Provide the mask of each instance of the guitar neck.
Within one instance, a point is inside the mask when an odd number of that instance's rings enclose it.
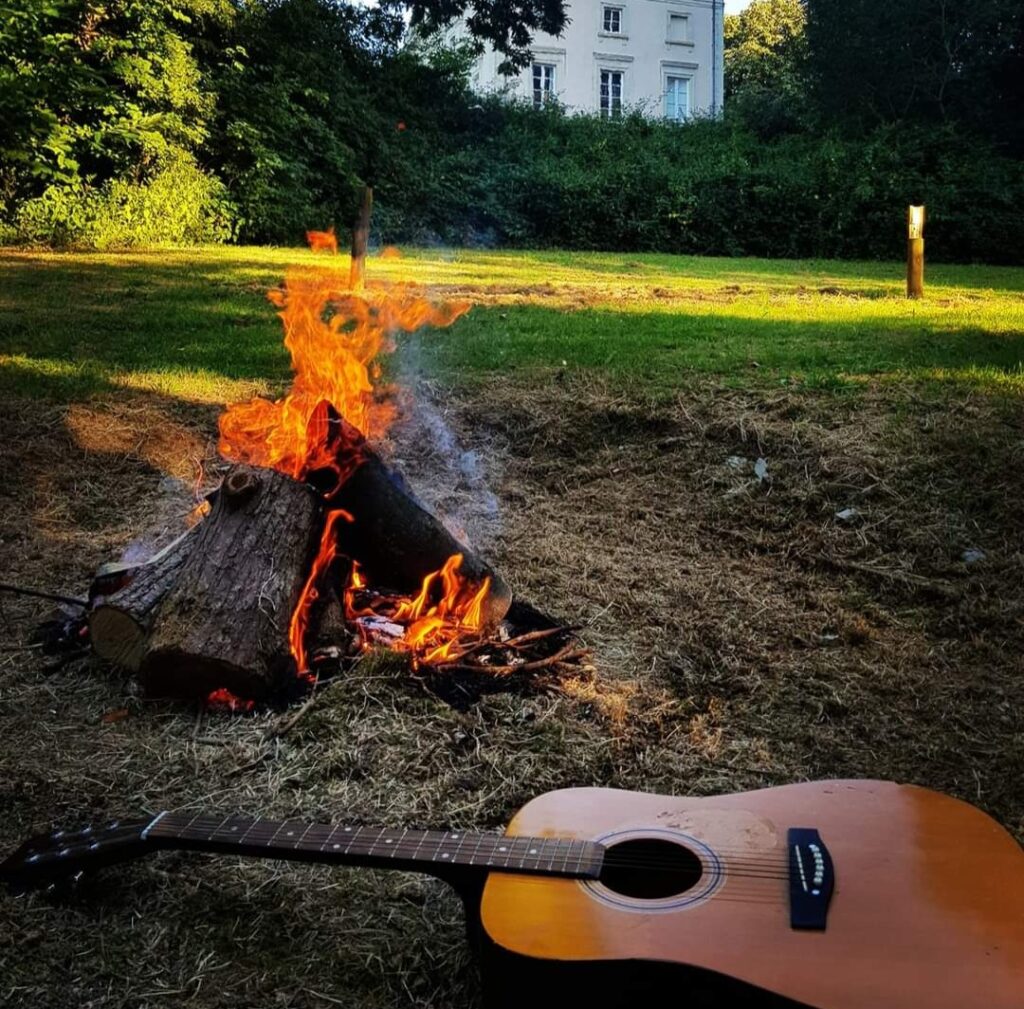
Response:
[[[604,847],[595,842],[555,838],[512,837],[472,832],[396,829],[299,821],[167,812],[157,816],[143,831],[143,839],[160,847],[258,857],[412,870],[444,875],[454,866],[462,870],[495,871],[572,878],[598,878],[604,858]]]

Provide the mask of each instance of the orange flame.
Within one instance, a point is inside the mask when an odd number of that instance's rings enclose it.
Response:
[[[459,656],[458,647],[479,637],[484,625],[483,606],[489,593],[491,581],[488,576],[481,585],[470,582],[460,572],[463,556],[455,553],[439,570],[424,577],[419,594],[414,597],[379,597],[373,605],[357,605],[357,595],[367,589],[366,579],[357,565],[353,565],[350,581],[345,593],[345,612],[347,620],[356,621],[361,617],[373,617],[401,627],[404,632],[390,643],[393,648],[412,653],[414,665],[451,661]]]
[[[228,459],[276,469],[298,480],[326,467],[335,471],[339,486],[361,463],[364,440],[382,436],[393,418],[394,407],[381,395],[379,355],[394,350],[393,335],[399,331],[410,332],[425,325],[448,326],[469,309],[468,303],[432,304],[412,285],[379,286],[355,293],[347,289],[337,270],[321,268],[289,271],[281,288],[268,292],[268,298],[279,310],[294,377],[289,392],[276,402],[261,397],[228,406],[220,419],[219,454]],[[425,580],[419,597],[393,606],[407,632],[397,647],[413,651],[426,662],[449,654],[459,637],[479,631],[481,606],[490,584],[472,589],[457,571],[462,557],[456,556]],[[338,555],[337,525],[340,520],[354,521],[350,514],[336,509],[328,515],[318,551],[289,623],[289,644],[299,674],[309,679],[306,637],[312,608],[327,570]],[[313,250],[338,251],[333,228],[325,232],[306,233]],[[351,593],[365,587],[354,568],[345,597],[347,612]],[[209,700],[226,703],[218,691]]]
[[[312,605],[319,597],[319,586],[326,571],[338,556],[338,540],[335,526],[341,519],[352,523],[353,517],[348,512],[340,509],[330,512],[324,525],[320,546],[291,618],[289,629],[289,646],[296,663],[296,670],[299,676],[310,680],[305,642]]]
[[[469,309],[466,302],[437,307],[408,285],[356,295],[338,288],[338,275],[329,269],[289,273],[283,289],[270,292],[268,298],[279,307],[294,376],[292,388],[283,399],[272,401],[258,397],[248,402],[230,405],[220,419],[219,451],[225,458],[277,469],[299,480],[321,466],[330,465],[339,448],[333,445],[330,454],[314,420],[322,404],[329,404],[339,417],[368,439],[382,436],[393,417],[393,407],[374,392],[379,375],[378,355],[394,349],[392,334],[399,330],[412,331],[426,325],[447,326]]]

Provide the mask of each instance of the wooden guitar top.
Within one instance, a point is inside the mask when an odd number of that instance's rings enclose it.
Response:
[[[688,846],[698,854],[705,870],[699,881],[684,893],[656,901],[624,897],[594,882],[491,874],[482,901],[482,927],[498,946],[529,957],[568,961],[634,959],[675,962],[716,971],[822,1009],[1024,1009],[1024,851],[1000,825],[968,804],[922,788],[875,781],[845,780],[807,783],[710,798],[676,798],[597,788],[571,789],[542,795],[525,806],[510,824],[507,834],[601,840],[608,844],[635,836],[662,837]],[[787,830],[793,827],[817,828],[833,859],[836,879],[825,931],[793,930],[788,919]]]

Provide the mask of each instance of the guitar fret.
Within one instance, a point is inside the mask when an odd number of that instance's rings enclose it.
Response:
[[[469,856],[468,865],[473,866],[475,863],[475,859],[479,852],[480,847],[486,835],[479,833],[476,836],[476,842],[472,854]]]
[[[383,827],[378,832],[378,834],[370,844],[365,854],[368,857],[374,857],[375,855],[374,849],[387,829]]]
[[[405,828],[395,844],[394,845],[391,852],[391,857],[394,859],[399,848],[408,833],[408,828]]]
[[[303,843],[307,835],[314,825],[315,824],[309,823],[293,846],[293,850],[298,850]]]
[[[255,817],[251,819],[249,824],[245,831],[239,836],[238,841],[239,845],[244,844],[246,839],[253,828],[259,822],[259,818]]]
[[[570,841],[565,844],[565,852],[563,860],[562,869],[563,873],[568,871],[568,864],[572,849],[572,842]]]
[[[265,843],[265,846],[269,848],[274,844],[277,836],[284,827],[287,821],[279,821],[276,829],[271,836]]]
[[[359,831],[355,828],[351,826],[345,826],[344,831],[350,835],[343,854],[347,856],[350,852],[353,845],[358,838]]]

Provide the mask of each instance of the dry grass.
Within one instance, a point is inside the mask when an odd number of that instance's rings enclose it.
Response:
[[[942,789],[979,804],[1023,838],[1024,584],[1024,421],[1019,400],[884,385],[846,394],[694,384],[666,400],[552,372],[523,386],[495,380],[437,394],[464,443],[478,449],[500,503],[501,523],[482,523],[484,546],[520,595],[583,623],[602,678],[559,696],[490,695],[463,713],[424,693],[386,662],[369,662],[327,689],[305,717],[283,736],[265,739],[278,714],[230,717],[141,700],[121,675],[88,660],[51,671],[27,638],[47,608],[23,599],[0,598],[0,849],[53,819],[79,822],[164,808],[205,807],[277,815],[357,818],[369,822],[497,827],[525,800],[543,790],[579,783],[702,795],[823,776],[885,776]],[[458,1006],[471,1002],[475,988],[456,902],[440,885],[417,877],[167,856],[105,873],[69,904],[0,899],[0,1000],[21,1006]],[[89,409],[22,401],[0,406],[0,528],[7,579],[79,592],[90,571],[156,522],[171,527],[190,500],[191,458],[206,453],[214,416],[207,408],[128,391]],[[985,560],[967,566],[960,558],[968,546],[985,550]],[[770,480],[757,481],[752,464],[765,458]],[[849,506],[859,513],[848,523],[834,515]]]

